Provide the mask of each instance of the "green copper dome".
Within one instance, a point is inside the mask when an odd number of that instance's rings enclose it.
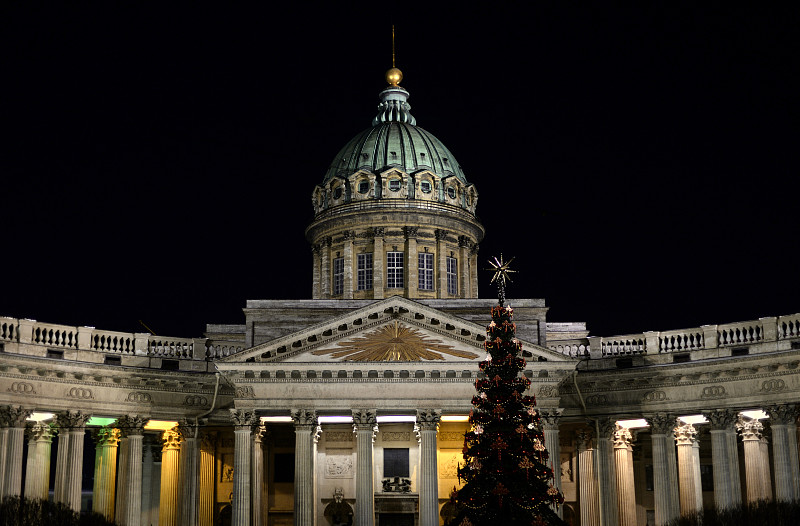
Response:
[[[346,178],[359,170],[366,170],[377,174],[394,167],[410,174],[420,170],[428,170],[441,177],[456,176],[462,183],[468,183],[460,166],[452,154],[440,140],[425,130],[415,125],[416,121],[410,113],[410,105],[406,102],[410,94],[400,86],[389,86],[380,93],[379,113],[373,120],[373,126],[357,135],[345,145],[334,159],[324,178],[322,185],[326,185],[335,176]]]

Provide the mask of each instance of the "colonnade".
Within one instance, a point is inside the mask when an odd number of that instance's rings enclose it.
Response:
[[[577,432],[576,451],[578,467],[578,494],[582,526],[633,526],[637,524],[632,442],[635,431],[620,426],[611,419],[604,419]],[[703,412],[710,435],[714,486],[714,504],[719,509],[732,508],[742,504],[743,493],[748,502],[773,499],[772,477],[767,439],[762,435],[763,423],[756,419],[746,418],[730,408]],[[679,420],[673,414],[657,413],[645,417],[649,426],[652,450],[653,494],[656,526],[660,526],[680,516],[701,511],[703,506],[700,464],[700,446],[695,425]],[[800,412],[795,404],[783,404],[765,408],[771,429],[775,487],[774,498],[779,501],[800,500],[800,465],[797,460],[798,449],[796,420]],[[743,443],[745,480],[742,492],[738,439],[739,434]],[[609,454],[609,443],[613,443],[613,455]]]

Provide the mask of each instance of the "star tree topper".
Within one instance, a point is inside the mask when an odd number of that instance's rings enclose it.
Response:
[[[513,256],[509,261],[504,262],[502,252],[500,258],[494,257],[489,260],[489,264],[493,267],[485,270],[495,271],[490,283],[496,283],[498,288],[498,294],[499,304],[503,307],[505,299],[505,289],[506,281],[513,282],[508,274],[518,272],[509,268],[510,264],[514,260]]]

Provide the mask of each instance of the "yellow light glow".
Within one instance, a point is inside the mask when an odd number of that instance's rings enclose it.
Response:
[[[412,415],[386,415],[384,416],[377,416],[376,421],[379,423],[416,423],[416,417]]]
[[[441,422],[467,422],[469,419],[468,415],[445,415],[441,417]]]
[[[745,417],[753,419],[757,419],[759,420],[769,418],[767,414],[762,410],[757,410],[743,411],[739,413]]]
[[[150,420],[149,420],[144,427],[145,430],[159,430],[164,431],[172,429],[178,425],[177,421]]]
[[[34,412],[25,420],[37,422],[50,420],[54,417],[54,413],[42,412]]]
[[[319,416],[318,419],[319,424],[347,423],[352,423],[353,419],[352,416]]]
[[[261,422],[282,423],[291,423],[292,421],[291,416],[265,416],[260,418]]]
[[[645,419],[634,419],[630,420],[622,420],[615,422],[619,426],[627,429],[649,427],[649,425]]]

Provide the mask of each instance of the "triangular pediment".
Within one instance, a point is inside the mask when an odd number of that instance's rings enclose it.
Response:
[[[222,363],[258,362],[265,363],[288,362],[304,363],[407,362],[476,362],[485,359],[485,327],[475,324],[439,310],[399,296],[393,296],[288,335],[253,347],[218,361]],[[534,354],[533,361],[540,357],[553,361],[569,360],[563,355],[523,341],[523,349]]]

